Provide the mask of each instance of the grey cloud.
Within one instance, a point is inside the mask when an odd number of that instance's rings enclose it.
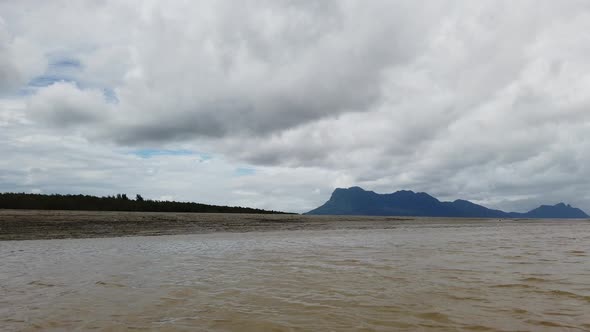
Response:
[[[2,16],[0,14],[0,97],[16,93],[19,89],[37,74],[41,72],[46,64],[40,52],[31,41],[13,36],[7,28]]]
[[[104,128],[105,136],[122,137],[119,142],[139,144],[152,141],[171,141],[181,138],[241,135],[264,135],[295,127],[322,118],[349,112],[365,112],[381,100],[383,71],[392,66],[399,66],[413,59],[426,44],[431,22],[438,17],[434,10],[398,1],[362,4],[354,2],[326,2],[321,5],[315,2],[283,2],[251,1],[241,5],[223,2],[208,5],[158,6],[142,8],[148,15],[121,28],[133,30],[127,41],[131,50],[128,70],[115,90],[120,101],[110,125]],[[49,122],[61,123],[64,115],[56,110],[56,120],[48,119],[53,113],[45,112]],[[85,67],[91,73],[93,61],[86,55]],[[91,117],[87,117],[88,126],[96,125]],[[98,43],[96,55],[104,55]]]
[[[174,199],[215,204],[237,205],[302,212],[310,209],[324,197],[320,193],[327,194],[336,183],[332,182],[334,172],[320,169],[257,168],[253,174],[246,176],[235,176],[236,166],[217,154],[203,160],[199,155],[155,155],[149,158],[143,158],[134,154],[132,150],[99,144],[93,144],[76,135],[54,135],[51,131],[39,126],[8,119],[0,124],[0,154],[11,157],[0,159],[0,191],[86,194],[111,195],[116,193],[141,194],[146,198],[159,199],[164,196]],[[281,186],[276,186],[279,181],[286,182]]]
[[[84,84],[63,84],[41,88],[30,97],[26,113],[41,130],[67,132],[102,147],[165,146],[182,144],[223,156],[235,165],[246,163],[269,171],[239,180],[231,188],[244,203],[262,202],[272,208],[273,188],[285,185],[281,177],[301,183],[288,188],[297,195],[274,193],[298,201],[301,209],[321,202],[322,197],[304,190],[315,182],[325,197],[333,186],[359,185],[382,192],[404,189],[427,191],[444,199],[466,198],[507,210],[515,208],[517,201],[530,206],[562,200],[590,210],[588,175],[590,131],[590,62],[587,57],[590,40],[581,32],[590,29],[590,5],[585,1],[448,1],[425,4],[407,1],[221,1],[180,3],[106,2],[92,4],[92,11],[103,13],[96,19],[84,1],[57,13],[56,4],[25,2],[40,20],[33,22],[21,13],[20,5],[1,3],[10,40],[71,54],[83,64],[74,79]],[[75,32],[52,25],[54,15],[81,28]],[[100,93],[102,87],[113,90],[118,102],[110,102]],[[7,63],[15,64],[12,52]],[[6,75],[20,77],[13,70]]]
[[[109,106],[104,101],[104,97],[101,91],[92,90],[80,91],[76,86],[71,83],[63,82],[56,82],[49,86],[42,89],[36,94],[31,97],[28,102],[28,116],[35,121],[48,124],[51,126],[61,128],[70,128],[90,123],[97,125],[101,125],[109,115]]]

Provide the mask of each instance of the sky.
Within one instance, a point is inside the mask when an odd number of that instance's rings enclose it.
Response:
[[[139,194],[146,198],[245,206],[303,213],[324,203],[336,187],[360,186],[383,194],[403,189],[427,192],[442,200],[466,199],[494,208],[522,212],[542,204],[569,203],[590,212],[590,2],[586,0],[449,1],[345,0],[212,0],[186,1],[104,0],[0,1],[0,191],[44,193]]]

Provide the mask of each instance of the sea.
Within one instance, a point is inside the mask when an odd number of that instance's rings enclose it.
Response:
[[[140,237],[17,241],[0,241],[0,330],[5,331],[294,331],[590,331],[590,221],[562,220],[464,222],[418,219],[398,225],[392,220],[353,229],[305,230],[234,233],[224,232],[205,234]]]

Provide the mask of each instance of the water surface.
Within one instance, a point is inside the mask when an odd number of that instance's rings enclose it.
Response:
[[[113,330],[136,329],[224,331],[374,330],[473,331],[590,331],[590,223],[582,221],[553,221],[469,222],[417,220],[411,223],[373,223],[367,229],[346,229],[205,234],[122,238],[22,241],[0,241],[0,325],[5,331],[62,330]]]

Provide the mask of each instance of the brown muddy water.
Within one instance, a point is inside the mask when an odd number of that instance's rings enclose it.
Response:
[[[255,231],[242,233],[218,232],[205,234],[21,241],[0,241],[0,331],[118,330],[261,331],[590,331],[590,221],[468,221],[421,219],[402,221],[373,219],[364,226],[333,218],[329,229]]]

